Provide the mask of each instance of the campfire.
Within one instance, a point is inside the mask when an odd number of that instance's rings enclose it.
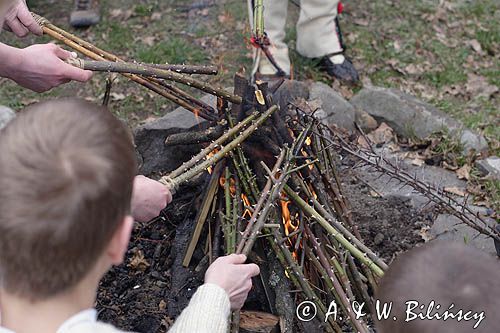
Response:
[[[195,78],[191,74],[216,75],[216,70],[208,66],[162,65],[129,63],[53,25],[45,19],[36,16],[45,33],[96,61],[77,60],[74,64],[85,69],[118,72],[208,121],[201,131],[173,134],[165,137],[164,145],[175,146],[202,144],[204,149],[173,171],[163,176],[159,180],[173,192],[203,176],[199,208],[182,257],[182,266],[190,268],[204,266],[193,257],[196,249],[204,254],[204,260],[211,264],[220,254],[243,253],[260,266],[262,272],[249,298],[249,305],[231,316],[231,332],[289,332],[293,331],[368,332],[373,325],[374,291],[387,266],[377,254],[365,245],[353,219],[351,209],[339,176],[338,161],[342,152],[355,156],[359,161],[393,177],[423,193],[479,231],[498,239],[498,235],[472,213],[440,192],[416,180],[372,152],[362,151],[348,143],[340,132],[324,125],[315,117],[315,109],[306,103],[297,103],[293,100],[286,101],[287,108],[280,108],[274,100],[274,93],[284,84],[283,80],[272,85],[262,82],[251,84],[240,74],[235,75],[234,89],[231,93]],[[193,87],[218,97],[216,109],[166,81],[172,81]],[[363,316],[353,310],[357,306]]]

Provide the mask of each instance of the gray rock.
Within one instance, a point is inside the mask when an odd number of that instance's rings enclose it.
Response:
[[[412,96],[395,89],[391,89],[376,87],[365,87],[357,94],[350,101],[353,106],[360,108],[371,115],[380,122],[385,122],[389,125],[399,134],[408,137],[414,135],[422,139],[426,137],[432,133],[445,128],[449,130],[457,130],[461,127],[459,123],[446,115],[428,103],[423,102]]]
[[[338,126],[353,131],[355,128],[354,124],[355,118],[355,108],[338,93],[326,84],[320,82],[316,82],[311,85],[310,90],[309,101],[316,100],[321,101],[321,110],[316,111],[316,116],[324,123],[328,125],[334,124]]]
[[[15,117],[15,112],[11,109],[7,107],[3,106],[0,105],[0,129],[1,129],[11,120]]]
[[[467,129],[465,129],[461,134],[460,141],[463,147],[463,150],[465,154],[466,154],[472,150],[475,150],[476,152],[480,152],[488,149],[488,144],[485,138],[481,135],[474,133],[471,131]]]
[[[401,170],[406,172],[427,184],[441,188],[448,187],[454,187],[462,189],[466,189],[466,182],[459,179],[454,172],[434,166],[424,165],[421,166],[413,165],[410,160],[401,158],[400,156],[386,148],[375,149],[375,151],[393,163],[397,164]],[[404,186],[397,180],[386,175],[381,175],[368,167],[363,167],[358,169],[363,180],[367,182],[379,193],[384,197],[396,197],[403,199],[410,200],[411,205],[418,210],[424,207],[429,201],[425,196],[417,192],[410,186]]]
[[[279,105],[282,113],[285,113],[287,109],[290,102],[294,102],[298,98],[303,98],[307,100],[310,94],[309,87],[307,84],[301,81],[290,80],[286,80],[278,89],[273,95],[273,99],[275,103]]]
[[[493,239],[482,234],[478,235],[478,232],[464,224],[460,220],[454,216],[446,214],[443,214],[438,216],[430,230],[430,235],[436,239],[441,240],[445,240],[461,242],[472,246],[483,251],[496,256],[496,251]]]
[[[500,180],[500,157],[494,156],[481,160],[476,161],[476,165],[481,172],[485,175],[488,175],[495,179]]]
[[[206,128],[208,123],[201,118],[197,118],[189,111],[180,107],[175,110],[154,121],[137,128],[134,132],[136,148],[138,155],[140,167],[140,172],[147,175],[153,172],[168,172],[173,170],[179,166],[200,150],[200,145],[194,145],[166,146],[164,142],[167,136],[172,134],[194,130],[202,130]],[[206,95],[201,100],[210,105],[215,107],[216,99],[210,95]]]

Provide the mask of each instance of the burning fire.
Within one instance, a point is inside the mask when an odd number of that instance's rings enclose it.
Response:
[[[281,199],[280,201],[282,213],[282,219],[284,227],[285,234],[288,238],[287,243],[292,252],[292,255],[295,260],[298,260],[299,257],[298,248],[296,245],[297,239],[297,235],[295,235],[288,237],[290,235],[297,230],[298,230],[300,221],[299,222],[299,217],[298,213],[293,216],[292,215],[289,208],[291,201],[282,193]],[[298,245],[301,247],[301,244]]]
[[[243,218],[248,217],[249,219],[252,215],[252,211],[250,209],[251,205],[252,206],[250,201],[248,197],[243,193],[240,196],[243,202],[244,206],[244,210],[242,216]],[[229,181],[230,183],[230,188],[229,186],[230,193],[233,198],[236,194],[236,189],[235,180],[231,177]],[[219,179],[219,186],[224,187],[226,182],[226,178],[222,175]]]
[[[215,149],[209,153],[206,158],[207,160],[214,156],[219,150],[220,149]],[[214,167],[210,166],[207,168],[207,172],[210,174],[212,174],[213,170],[213,168]]]
[[[248,208],[245,208],[244,212],[242,217],[245,218],[246,216],[250,218],[252,215],[252,213],[248,207],[252,207],[250,201],[246,195],[242,193],[241,196],[242,199],[245,207],[247,207]]]

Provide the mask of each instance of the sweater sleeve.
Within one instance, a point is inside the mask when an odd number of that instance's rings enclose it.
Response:
[[[189,305],[185,308],[172,327],[168,332],[171,333],[227,333],[228,321],[230,311],[230,303],[229,298],[225,290],[218,286],[213,284],[205,284],[200,286],[190,301]]]

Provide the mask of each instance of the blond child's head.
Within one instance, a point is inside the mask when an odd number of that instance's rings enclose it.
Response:
[[[129,231],[119,232],[127,220],[130,230],[131,222],[128,216],[133,180],[136,170],[135,157],[130,135],[124,125],[104,108],[78,99],[66,99],[43,102],[27,108],[0,133],[0,286],[7,293],[35,301],[52,297],[72,289],[105,257],[106,263],[112,264],[121,262]]]

